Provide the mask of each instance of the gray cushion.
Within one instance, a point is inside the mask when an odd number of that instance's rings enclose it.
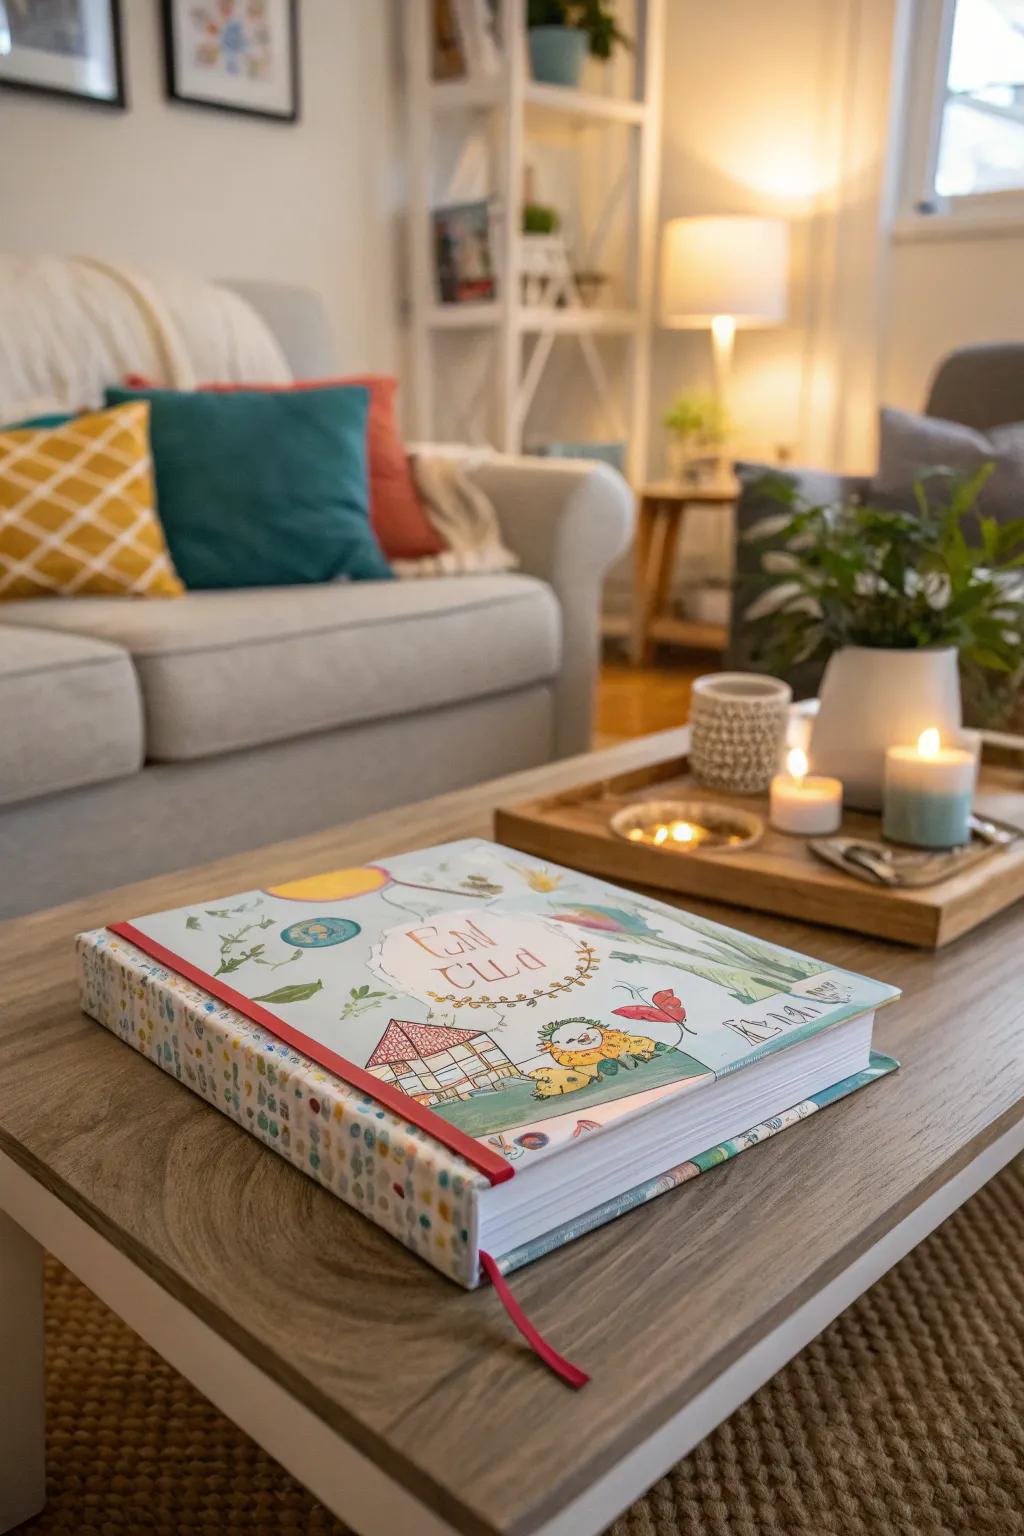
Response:
[[[980,512],[1004,522],[1024,515],[1024,422],[994,427],[986,433],[958,423],[885,407],[880,414],[880,459],[878,472],[871,484],[869,495],[913,507],[913,485],[923,469],[939,467],[951,469],[960,476],[968,476],[989,461],[996,465],[979,501]]]
[[[143,752],[143,720],[138,685],[129,655],[117,646],[32,626],[28,615],[24,627],[0,626],[0,805],[132,774],[141,767]],[[42,619],[52,600],[40,598],[30,603],[11,604],[12,609],[35,610]]]
[[[188,593],[173,601],[131,601],[90,597],[4,605],[7,622],[41,623],[118,643],[130,652],[144,692],[147,758],[163,762],[197,758],[369,720],[407,714],[550,680],[560,664],[560,617],[555,597],[544,583],[520,574]]]

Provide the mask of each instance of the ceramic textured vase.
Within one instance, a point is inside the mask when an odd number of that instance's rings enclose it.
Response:
[[[820,689],[820,703],[810,742],[810,760],[814,773],[832,775],[843,781],[845,805],[873,811],[881,808],[885,752],[890,745],[913,745],[924,730],[934,726],[946,740],[957,735],[962,724],[958,658],[956,649],[888,649],[850,646],[833,654],[827,665]]]
[[[781,764],[792,693],[788,683],[756,673],[732,673],[711,674],[696,680],[692,691],[690,765],[697,780],[706,786],[740,794],[764,792]]]

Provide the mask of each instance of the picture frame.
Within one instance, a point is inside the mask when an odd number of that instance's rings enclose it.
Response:
[[[438,296],[442,304],[486,303],[496,298],[497,288],[491,238],[492,230],[491,206],[488,199],[473,201],[436,208],[432,216]]]
[[[124,73],[120,0],[0,0],[0,89],[16,89],[123,111],[128,106]]]
[[[298,0],[239,0],[229,9],[213,0],[162,0],[162,15],[166,92],[171,101],[292,124],[299,120],[300,101]]]

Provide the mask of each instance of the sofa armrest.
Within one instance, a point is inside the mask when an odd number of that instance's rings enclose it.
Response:
[[[605,464],[576,460],[549,460],[495,455],[470,467],[467,471],[492,501],[498,513],[503,538],[525,572],[549,583],[561,606],[563,634],[561,670],[556,683],[555,712],[555,755],[560,757],[591,749],[596,679],[600,656],[601,591],[605,574],[630,543],[635,515],[634,497],[623,477]]]

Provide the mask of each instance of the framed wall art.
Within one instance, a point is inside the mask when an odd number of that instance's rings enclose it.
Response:
[[[173,100],[289,122],[296,121],[299,113],[298,0],[163,0],[164,41],[167,91]]]
[[[119,108],[126,107],[122,56],[119,0],[0,0],[0,86],[7,86]]]

